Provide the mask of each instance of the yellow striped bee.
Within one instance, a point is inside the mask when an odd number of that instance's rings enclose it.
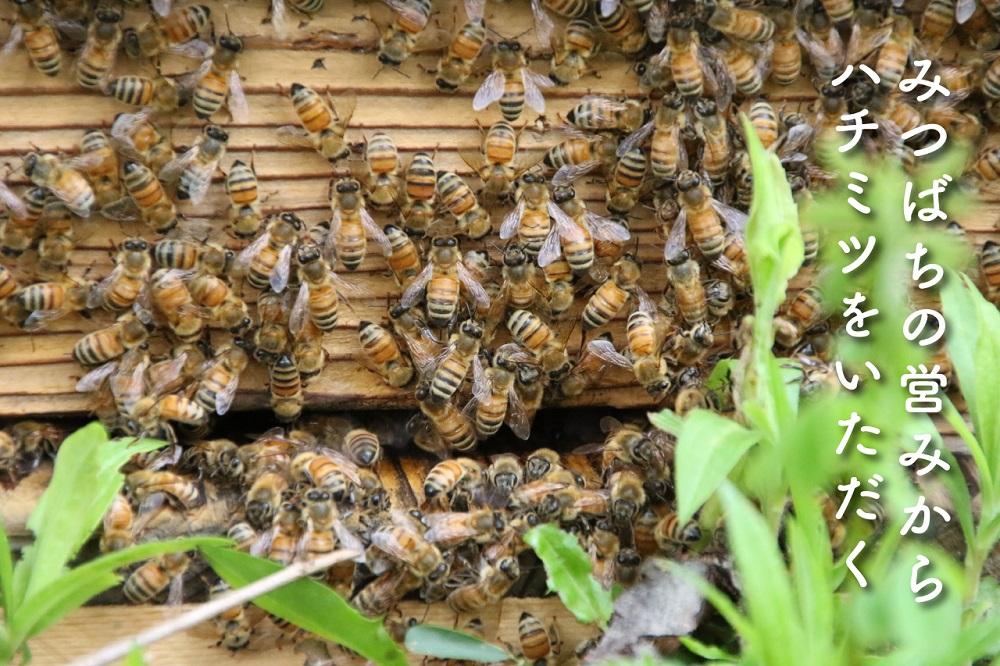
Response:
[[[129,238],[123,241],[115,258],[115,269],[94,288],[88,299],[88,307],[100,307],[113,310],[123,310],[129,308],[138,301],[146,288],[152,265],[148,242],[141,238]]]
[[[537,256],[551,230],[551,218],[557,214],[552,211],[558,208],[550,199],[549,191],[543,177],[535,173],[527,172],[520,178],[516,192],[516,206],[503,220],[499,233],[500,239],[507,240],[516,236],[520,245],[529,256],[533,257]]]
[[[485,0],[465,0],[464,4],[468,20],[454,35],[446,52],[441,57],[437,66],[436,87],[443,92],[454,92],[472,75],[473,67],[485,47],[487,34],[484,20]]]
[[[576,81],[589,74],[596,73],[589,67],[589,61],[598,51],[600,45],[593,24],[588,20],[580,18],[569,20],[562,35],[553,39],[552,44],[553,52],[549,77],[557,86],[564,86]]]
[[[235,160],[232,165],[225,181],[226,190],[230,200],[230,206],[228,214],[233,234],[240,238],[244,238],[257,235],[264,220],[261,210],[257,179],[252,162],[248,165],[240,160]]]
[[[303,226],[302,221],[292,213],[284,213],[269,222],[264,232],[237,256],[233,268],[236,274],[245,276],[250,284],[257,289],[264,289],[269,287],[275,292],[280,294],[287,287],[291,271],[291,262],[294,245]]]
[[[513,122],[520,118],[525,103],[541,115],[545,113],[545,102],[539,87],[552,87],[553,83],[547,76],[537,74],[528,69],[527,58],[521,44],[515,41],[502,41],[497,45],[494,57],[493,69],[475,95],[473,101],[473,110],[482,111],[494,102],[499,102],[502,115],[508,122]]]
[[[212,412],[221,416],[228,412],[236,393],[240,378],[249,363],[249,358],[244,350],[237,346],[231,346],[216,353],[216,357],[205,369],[195,391],[194,400],[208,412]]]
[[[329,332],[335,328],[338,320],[340,300],[344,294],[351,292],[352,288],[336,275],[324,259],[318,246],[310,243],[304,243],[298,247],[297,258],[300,269],[301,282],[299,292],[289,316],[289,330],[295,336],[304,328],[306,316],[320,331]]]
[[[441,401],[449,400],[460,388],[469,372],[470,368],[474,368],[474,376],[481,376],[483,372],[479,358],[479,353],[483,336],[483,326],[477,322],[468,319],[461,325],[457,334],[453,335],[449,345],[440,355],[430,379],[430,393],[432,398]]]
[[[682,172],[678,177],[677,185],[680,210],[668,237],[667,246],[672,246],[670,238],[681,239],[673,242],[683,244],[683,239],[688,229],[694,242],[704,256],[711,260],[717,259],[723,252],[726,241],[726,230],[741,235],[746,222],[746,214],[724,204],[713,198],[711,190],[698,174],[690,170]]]
[[[409,308],[416,304],[422,295],[426,296],[427,322],[433,326],[440,328],[446,328],[457,314],[461,288],[463,285],[475,302],[478,308],[487,309],[490,303],[490,299],[484,288],[472,275],[462,262],[457,240],[453,237],[438,237],[433,240],[427,265],[404,292],[400,303],[403,308]]]
[[[609,364],[632,370],[641,386],[647,390],[652,396],[661,397],[669,391],[673,383],[662,350],[666,335],[666,323],[661,315],[650,307],[640,304],[639,308],[632,312],[628,319],[626,330],[628,345],[624,353],[619,353],[610,340],[594,340],[588,343],[588,350]]]
[[[235,35],[221,35],[218,39],[218,45],[212,54],[193,76],[196,81],[192,95],[192,102],[197,118],[208,119],[226,103],[233,122],[244,123],[249,120],[249,108],[238,70],[236,68],[238,56],[243,51],[243,41]]]
[[[632,3],[610,3],[601,1],[599,10],[595,14],[597,23],[611,38],[617,45],[618,50],[627,55],[634,55],[640,52],[648,43],[648,37],[639,13]]]
[[[139,309],[135,311],[124,314],[111,326],[86,334],[75,343],[72,352],[74,360],[84,365],[100,365],[118,358],[131,349],[137,348],[147,341],[150,332],[156,328],[150,312]]]
[[[52,154],[29,153],[23,160],[23,170],[35,185],[46,188],[57,198],[64,203],[71,212],[80,217],[88,217],[96,201],[95,192],[87,180],[74,166],[97,159],[96,155],[77,158],[84,162],[72,162],[64,161]]]
[[[630,236],[628,230],[618,223],[589,211],[572,187],[557,187],[552,195],[557,207],[552,208],[554,225],[538,256],[539,265],[543,267],[553,263],[563,252],[574,273],[578,273],[589,269],[594,264],[594,240],[603,240],[611,242],[625,242]]]
[[[367,240],[369,236],[379,247],[384,256],[391,256],[392,246],[382,229],[378,226],[367,211],[361,191],[361,184],[356,180],[348,178],[338,181],[335,186],[335,193],[331,201],[333,214],[326,240],[326,248],[328,256],[332,251],[348,271],[354,271],[359,267],[367,253]]]
[[[617,316],[633,298],[638,301],[648,298],[638,283],[641,276],[641,266],[634,256],[626,254],[613,265],[611,274],[595,291],[585,305],[582,314],[582,318],[584,330],[594,329],[605,325]]]
[[[376,209],[385,209],[396,205],[401,195],[401,179],[399,175],[399,157],[397,149],[391,137],[383,132],[376,132],[365,142],[365,160],[367,169],[364,180],[368,202]]]
[[[183,588],[183,576],[189,565],[190,559],[185,553],[168,553],[149,560],[131,573],[123,585],[123,593],[132,604],[150,603],[166,591],[168,604],[174,605],[180,602]]]
[[[75,77],[79,86],[89,89],[101,89],[113,69],[122,35],[120,24],[122,17],[121,11],[102,6],[97,9],[88,29],[86,41],[75,64]]]
[[[489,214],[480,204],[476,195],[464,180],[452,171],[439,171],[437,175],[436,192],[441,203],[451,214],[455,218],[457,230],[474,240],[482,238],[491,231],[491,220]]]
[[[46,76],[57,76],[61,70],[62,56],[57,34],[53,24],[53,20],[44,9],[43,5],[35,0],[15,0],[16,20],[13,24],[11,34],[3,49],[3,55],[9,55],[18,44],[23,40],[30,59],[35,68]]]
[[[269,368],[270,382],[269,380],[270,404],[278,421],[287,422],[295,421],[301,414],[304,403],[302,380],[299,369],[293,356],[289,354],[283,354]]]
[[[517,153],[520,132],[506,121],[499,121],[484,132],[480,152],[459,151],[463,161],[475,171],[484,185],[485,192],[495,197],[506,198],[511,192],[518,177],[530,164],[524,156],[519,157]]]
[[[207,192],[219,163],[224,156],[229,135],[217,125],[207,125],[196,143],[187,151],[164,166],[159,173],[160,180],[167,183],[178,181],[177,198],[182,201],[190,200],[194,204],[200,203]]]
[[[40,282],[25,286],[8,298],[5,304],[5,316],[15,321],[23,329],[29,331],[37,331],[54,321],[70,313],[86,310],[89,294],[93,285],[84,281],[78,281],[68,278],[58,282]]]
[[[771,39],[776,26],[772,20],[759,11],[738,7],[730,0],[701,0],[700,3],[703,19],[710,27],[732,38],[749,42],[765,42]],[[853,3],[848,0],[847,5],[853,7]],[[832,17],[836,21],[840,19],[836,17]]]
[[[437,178],[433,158],[428,152],[417,152],[413,156],[405,174],[405,197],[401,207],[401,214],[404,230],[409,236],[420,237],[426,234],[429,227],[436,217],[435,199]]]
[[[378,47],[377,58],[383,66],[398,67],[416,50],[432,40],[437,41],[438,34],[424,33],[432,10],[431,0],[385,0],[385,4],[392,10],[392,19],[381,31]]]
[[[293,106],[301,124],[301,128],[293,126],[281,126],[277,131],[279,141],[287,145],[312,147],[326,159],[333,162],[346,158],[350,153],[350,148],[345,140],[346,131],[356,106],[356,97],[347,97],[339,106],[327,95],[326,101],[310,87],[294,82],[290,89],[290,95]]]
[[[198,37],[212,31],[213,26],[210,8],[204,5],[191,5],[186,7],[174,9],[164,16],[156,16],[150,21],[136,29],[130,28],[124,31],[123,45],[126,53],[131,58],[152,58],[168,53],[200,59],[204,58],[211,45]]]
[[[517,438],[528,440],[531,425],[528,414],[516,388],[517,366],[515,359],[519,357],[518,353],[508,353],[505,345],[496,351],[492,365],[484,371],[480,377],[474,378],[473,397],[475,401],[474,424],[478,438],[484,439],[496,434],[505,421]],[[491,465],[490,470],[490,478],[498,481],[509,474]],[[511,490],[518,482],[503,483],[507,491]]]
[[[0,250],[6,256],[18,256],[31,247],[40,232],[39,224],[50,196],[48,190],[43,187],[32,187],[19,196],[4,182],[0,179],[0,201],[6,209],[7,219],[3,222],[2,239],[0,239]]]

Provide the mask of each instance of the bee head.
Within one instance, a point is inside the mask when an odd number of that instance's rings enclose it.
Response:
[[[304,227],[303,221],[296,214],[289,212],[285,212],[280,215],[280,220],[288,224],[297,231],[301,231]]]
[[[99,7],[96,12],[95,15],[98,21],[105,24],[118,24],[122,19],[122,15],[120,11],[107,7]]]
[[[676,184],[678,191],[685,192],[692,190],[701,186],[702,180],[699,174],[691,170],[686,170],[679,174]]]
[[[515,243],[507,247],[504,253],[503,261],[505,266],[514,267],[524,265],[527,260],[527,256],[524,250],[520,245]]]
[[[555,188],[552,194],[553,200],[558,204],[565,203],[575,198],[576,194],[574,188],[569,186]]]
[[[314,244],[308,243],[300,246],[298,250],[297,257],[298,262],[303,265],[318,261],[321,257],[320,249]]]
[[[470,337],[478,339],[482,337],[483,333],[483,327],[477,322],[471,320],[467,320],[461,324],[461,329],[462,333]]]
[[[360,191],[360,184],[358,181],[351,178],[346,178],[337,182],[335,189],[338,194],[353,193]]]
[[[148,242],[144,239],[140,238],[128,238],[123,243],[123,249],[135,252],[144,252],[148,250],[149,246]]]
[[[218,41],[220,47],[235,53],[241,52],[243,48],[243,44],[241,39],[234,35],[229,34],[225,35],[221,35]]]
[[[224,143],[228,142],[229,135],[220,127],[216,125],[207,125],[204,130],[205,136],[219,142]]]
[[[293,96],[298,94],[306,88],[303,84],[297,83],[292,83],[290,91]]]

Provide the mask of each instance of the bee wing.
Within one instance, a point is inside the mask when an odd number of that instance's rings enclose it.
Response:
[[[555,223],[554,228],[557,232],[559,236],[573,242],[582,242],[585,238],[584,233],[572,218],[567,214],[558,205],[551,201],[547,202],[547,211]]]
[[[336,236],[339,231],[341,223],[341,214],[339,208],[335,207],[332,212],[330,223],[324,240],[323,257],[330,261],[337,256],[336,240]]]
[[[554,30],[554,24],[551,18],[542,7],[539,0],[531,0],[531,8],[535,23],[535,31],[540,41],[544,44],[550,43],[552,34]]]
[[[505,74],[500,70],[493,70],[487,77],[476,93],[473,100],[473,109],[480,112],[501,98],[503,94],[505,85]]]
[[[170,581],[166,603],[168,606],[179,606],[183,600],[183,576],[174,576]]]
[[[569,164],[561,166],[554,175],[551,182],[555,186],[563,186],[568,185],[578,178],[592,171],[602,163],[598,160],[589,160],[579,164],[573,165]]]
[[[835,71],[839,69],[839,61],[842,53],[831,53],[826,46],[817,40],[800,28],[796,30],[796,35],[802,47],[806,50],[816,69],[820,71]]]
[[[24,31],[22,25],[17,21],[13,26],[7,40],[0,51],[0,55],[5,57],[12,54],[23,39]]]
[[[421,10],[417,3],[404,0],[383,0],[392,10],[404,18],[423,29],[429,19],[429,15]]]
[[[713,199],[712,206],[719,215],[726,225],[727,230],[737,234],[742,235],[744,231],[748,218],[747,214],[717,200]]]
[[[431,525],[423,537],[433,543],[447,540],[468,538],[476,535],[477,531],[464,520],[462,515],[448,512],[427,513],[427,518]]]
[[[276,131],[278,142],[284,145],[289,146],[303,148],[311,148],[313,144],[307,131],[302,127],[290,125],[286,125],[278,128]]]
[[[340,520],[338,519],[333,522],[333,530],[338,540],[339,548],[346,549],[358,553],[354,560],[359,563],[366,563],[365,548],[363,542]]]
[[[140,212],[138,206],[130,196],[127,195],[122,198],[108,204],[101,209],[101,215],[109,219],[117,221],[133,221],[139,219]]]
[[[288,244],[281,248],[279,255],[278,260],[269,278],[271,289],[277,293],[283,292],[287,285],[290,274],[291,258],[293,249],[292,244]]]
[[[596,240],[615,242],[622,242],[627,241],[630,237],[629,231],[622,225],[609,218],[601,216],[588,210],[585,214],[585,219],[590,229],[592,237]]]
[[[976,8],[976,0],[957,0],[955,8],[955,12],[956,22],[961,25],[967,22],[972,16]]]
[[[856,63],[864,59],[875,50],[881,47],[887,40],[892,31],[892,23],[890,22],[873,30],[862,28],[859,24],[855,24],[852,29],[847,48],[847,57],[849,62]],[[972,4],[974,9],[974,0]]]
[[[624,368],[631,369],[633,364],[623,355],[616,350],[610,340],[601,339],[593,340],[588,343],[588,350],[602,360],[613,365]]]
[[[547,236],[539,252],[537,259],[539,267],[545,267],[557,260],[561,254],[561,245],[559,235],[553,227]]]
[[[599,7],[601,17],[607,17],[611,15],[619,5],[620,0],[600,0]]]
[[[476,22],[480,21],[484,18],[485,12],[486,0],[465,0],[464,5],[469,22]]]
[[[241,78],[237,70],[233,69],[230,73],[229,80],[229,90],[228,107],[234,122],[242,124],[248,122],[250,113],[249,107],[246,95],[243,89]]]
[[[508,408],[506,418],[507,425],[518,438],[525,441],[529,439],[531,428],[531,420],[518,391],[513,389],[508,392]]]
[[[48,324],[66,315],[68,311],[61,309],[55,309],[51,310],[39,310],[31,312],[22,324],[22,328],[27,331],[37,331],[42,329]]]
[[[482,364],[477,355],[473,362],[473,383],[472,392],[475,399],[480,403],[487,400],[492,391],[492,377],[484,369]]]
[[[624,139],[619,146],[616,152],[617,157],[621,157],[634,148],[640,146],[653,131],[655,126],[654,121],[649,121]]]
[[[171,384],[180,377],[187,362],[188,358],[187,352],[182,352],[181,354],[165,363],[159,373],[157,381],[152,387],[152,393],[157,394],[161,392],[165,387]]]
[[[193,174],[193,178],[188,181],[188,195],[191,203],[197,205],[202,201],[207,193],[210,186],[213,174],[218,164],[218,160],[211,164],[206,165],[204,169],[200,169]]]
[[[397,539],[393,538],[391,533],[386,530],[380,529],[373,532],[370,537],[371,544],[397,560],[407,562],[410,558],[410,553]],[[422,538],[403,524],[396,523],[397,528],[409,531],[418,539]]]
[[[287,26],[287,14],[284,0],[271,0],[271,23],[276,35],[281,39],[286,38],[288,33]]]
[[[23,218],[28,216],[27,208],[23,201],[7,186],[5,182],[0,181],[0,200],[6,207],[14,217]]]
[[[420,296],[433,274],[433,264],[429,262],[416,277],[403,293],[400,301],[403,306],[409,308],[418,302]]]
[[[269,233],[265,231],[261,234],[249,245],[240,252],[234,261],[233,268],[238,274],[245,275],[250,264],[253,259],[269,241]]]
[[[214,52],[214,47],[207,41],[200,39],[196,39],[180,44],[172,45],[167,49],[169,53],[182,57],[205,61],[193,75],[186,75],[186,83],[189,87],[191,81],[196,82],[211,68],[211,61],[210,59]]]
[[[778,151],[780,155],[788,155],[803,152],[806,147],[811,142],[815,132],[811,125],[807,123],[803,123],[793,126],[789,129],[784,138]]]
[[[171,7],[171,0],[152,0],[151,5],[158,16],[165,17],[170,13]]]
[[[647,312],[655,312],[656,306],[654,302],[647,292],[641,287],[637,285],[632,289],[633,296],[635,297],[638,309]]]
[[[160,171],[158,175],[160,180],[169,183],[177,180],[181,175],[185,169],[196,157],[200,149],[200,145],[194,145],[181,155],[168,162]]]
[[[664,260],[668,261],[679,253],[686,246],[686,210],[682,207],[667,236],[664,248]]]
[[[118,369],[119,365],[118,361],[111,361],[89,371],[78,380],[75,386],[75,390],[82,393],[91,392],[98,390],[105,380],[114,373]]]
[[[384,232],[373,219],[366,208],[361,207],[360,214],[362,224],[367,234],[379,247],[383,255],[387,257],[392,254],[392,247],[390,242]]]
[[[499,237],[504,240],[511,238],[516,234],[520,221],[524,213],[526,206],[525,200],[520,199],[515,207],[504,219],[500,228]]]
[[[487,292],[466,267],[461,262],[456,265],[456,271],[459,279],[462,284],[469,292],[480,308],[488,308],[490,304],[490,298]]]
[[[269,552],[271,544],[275,535],[274,529],[273,528],[258,534],[250,546],[249,553],[257,557],[264,557]]]
[[[525,100],[526,104],[540,114],[544,114],[545,110],[545,101],[540,89],[540,87],[552,87],[554,84],[549,77],[533,72],[526,67],[521,69],[522,80],[524,85],[525,95]]]
[[[216,413],[220,416],[226,414],[229,410],[236,394],[240,378],[240,373],[235,373],[222,391],[216,394]]]
[[[294,337],[298,337],[304,325],[308,302],[310,289],[308,281],[303,280],[289,316],[289,330]]]

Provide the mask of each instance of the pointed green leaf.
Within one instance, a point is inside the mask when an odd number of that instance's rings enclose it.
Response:
[[[648,413],[648,419],[657,428],[672,435],[677,436],[681,430],[684,421],[675,412],[667,407],[659,412],[652,412]]]
[[[381,666],[405,666],[406,658],[399,647],[388,634],[380,621],[363,617],[357,610],[329,587],[309,578],[302,578],[254,599],[255,605],[327,640],[345,646]],[[281,565],[234,550],[211,547],[202,550],[205,558],[215,571],[233,588],[239,588],[282,570]]]
[[[614,612],[610,591],[605,589],[593,578],[590,559],[581,547],[576,537],[550,524],[542,524],[528,531],[524,536],[524,541],[533,548],[545,567],[549,588],[557,593],[564,604],[581,623],[596,623],[605,627]]]
[[[743,456],[757,442],[757,435],[729,419],[707,410],[698,409],[689,413],[681,426],[675,453],[675,479],[679,521],[683,524],[687,523],[707,499],[712,495]]]
[[[15,609],[13,590],[13,568],[12,555],[4,524],[0,520],[0,609],[3,609],[7,617],[11,616]]]
[[[124,666],[147,666],[142,647],[137,645],[129,652],[124,661]]]
[[[739,656],[726,651],[717,646],[709,645],[690,636],[681,636],[677,638],[685,648],[697,656],[707,660],[733,662],[739,662]]]
[[[411,653],[438,658],[488,663],[508,661],[514,659],[509,653],[500,647],[469,634],[447,628],[423,624],[418,624],[408,629],[405,638],[405,646]]]

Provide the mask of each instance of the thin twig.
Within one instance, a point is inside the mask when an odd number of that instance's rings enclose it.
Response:
[[[115,642],[72,662],[69,666],[101,666],[123,658],[137,646],[145,646],[174,634],[191,628],[216,616],[225,611],[317,571],[328,568],[340,562],[357,557],[358,553],[352,550],[340,549],[311,560],[294,563],[280,571],[240,588],[225,593],[178,616],[156,625],[132,637]]]

